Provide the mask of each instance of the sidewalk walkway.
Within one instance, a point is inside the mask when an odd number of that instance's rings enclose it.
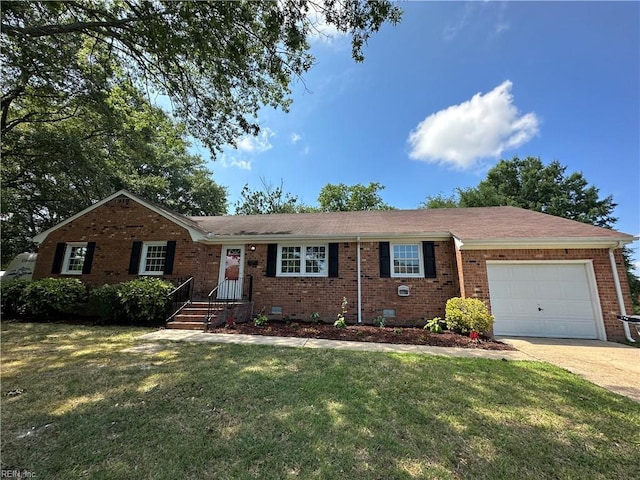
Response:
[[[147,341],[160,341],[164,340],[175,341],[205,342],[216,343],[228,343],[252,345],[264,345],[285,347],[334,349],[360,351],[408,353],[439,355],[454,357],[478,358],[514,360],[533,360],[533,358],[519,351],[496,351],[480,349],[472,349],[453,347],[436,347],[432,346],[381,343],[342,341],[292,337],[283,337],[235,334],[217,334],[180,330],[173,330],[165,329],[143,335],[138,338]]]

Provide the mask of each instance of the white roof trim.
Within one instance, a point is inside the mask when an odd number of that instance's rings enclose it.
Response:
[[[41,244],[47,237],[50,233],[79,218],[91,211],[113,200],[118,197],[123,195],[147,208],[187,230],[193,241],[197,241],[203,238],[203,234],[189,225],[180,222],[175,218],[153,205],[125,190],[120,190],[88,207],[74,215],[66,219],[47,230],[35,235],[31,240],[37,244]]]
[[[213,234],[201,237],[200,242],[214,244],[226,244],[231,242],[248,244],[253,243],[279,243],[297,241],[356,241],[359,237],[361,241],[368,241],[411,240],[419,241],[428,240],[447,240],[451,239],[451,234],[447,232],[426,232],[422,234],[411,233],[409,234],[383,234],[379,233],[373,234],[369,233],[365,234],[360,234],[356,233],[352,234],[272,234],[236,235],[219,235]]]
[[[622,248],[625,244],[632,243],[633,239],[626,236],[607,238],[597,237],[593,238],[585,237],[534,238],[514,239],[470,240],[464,240],[454,237],[455,245],[457,250],[485,250],[508,249],[574,249],[597,248]]]

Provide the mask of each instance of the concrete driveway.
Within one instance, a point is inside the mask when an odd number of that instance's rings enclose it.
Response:
[[[510,337],[499,337],[498,339],[516,348],[533,359],[547,362],[579,375],[591,382],[614,392],[628,397],[640,403],[640,349],[616,343],[592,340]]]

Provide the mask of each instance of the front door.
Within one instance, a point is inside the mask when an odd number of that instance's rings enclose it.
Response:
[[[217,299],[232,300],[242,300],[244,269],[244,246],[223,246],[222,250],[220,271],[219,278],[219,286],[217,294]]]

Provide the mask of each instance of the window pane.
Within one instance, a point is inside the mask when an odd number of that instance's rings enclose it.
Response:
[[[394,274],[401,275],[405,274],[414,275],[420,275],[420,261],[418,245],[393,245],[393,268]]]
[[[166,245],[148,245],[147,248],[147,253],[145,261],[145,272],[163,272],[165,263],[166,253]]]
[[[81,272],[83,267],[84,261],[86,254],[87,246],[71,246],[70,248],[69,263],[66,269],[70,272]]]
[[[301,263],[301,247],[282,247],[281,254],[281,273],[300,273]]]
[[[305,263],[306,273],[324,273],[326,268],[326,247],[322,246],[307,246],[306,249]]]

